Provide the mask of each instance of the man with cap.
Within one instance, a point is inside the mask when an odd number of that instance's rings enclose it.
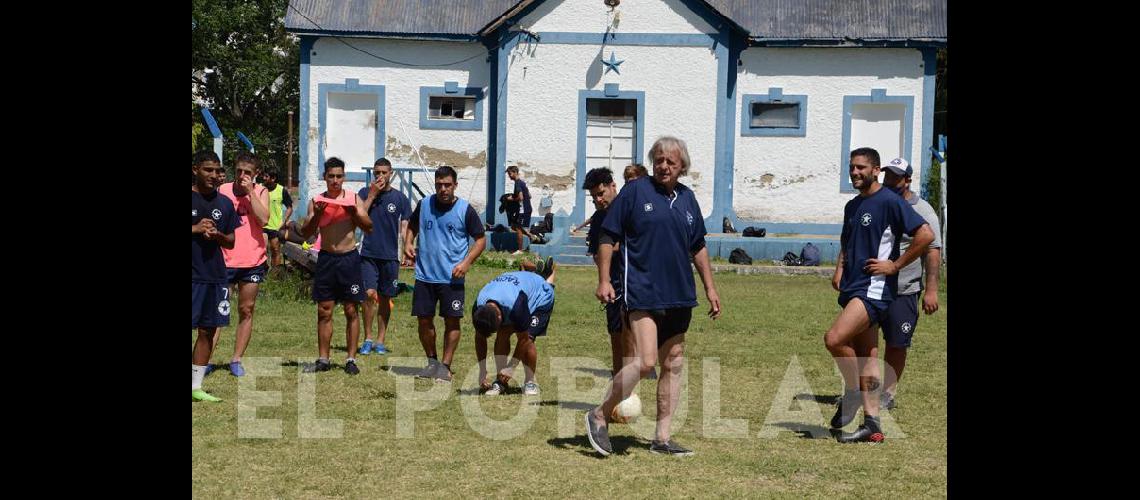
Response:
[[[922,309],[928,316],[938,310],[938,293],[941,258],[941,231],[939,218],[932,206],[911,190],[913,168],[905,159],[895,158],[885,166],[884,185],[902,197],[931,227],[934,238],[927,251],[921,257],[899,271],[898,278],[899,291],[896,298],[887,309],[886,318],[881,325],[886,346],[884,360],[889,368],[884,375],[884,383],[880,406],[886,409],[894,408],[897,385],[906,363],[907,352],[919,318],[918,310],[920,291]],[[905,253],[914,239],[904,234],[901,239],[900,252]],[[927,276],[923,280],[923,270]]]

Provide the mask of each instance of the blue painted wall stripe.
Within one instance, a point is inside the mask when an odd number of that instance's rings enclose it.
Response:
[[[311,54],[317,37],[301,35],[299,51],[301,60],[300,65],[300,82],[299,125],[297,130],[299,135],[298,148],[298,158],[299,198],[307,198],[308,188],[309,149],[310,141],[310,72]],[[295,201],[293,216],[293,220],[301,220],[307,213],[307,199]]]
[[[927,185],[932,165],[932,155],[930,151],[933,141],[934,129],[933,124],[935,100],[937,59],[936,61],[937,48],[924,48],[922,52],[924,68],[922,106],[922,130],[921,151],[922,159],[921,164],[920,194],[924,199],[928,196]]]
[[[658,33],[607,33],[559,32],[544,32],[539,34],[538,43],[628,46],[693,46],[697,47],[710,46],[717,41],[716,34],[680,34]]]

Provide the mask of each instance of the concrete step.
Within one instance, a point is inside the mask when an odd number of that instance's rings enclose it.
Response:
[[[559,254],[554,256],[554,261],[560,265],[572,265],[593,266],[594,262],[592,258],[584,254]]]

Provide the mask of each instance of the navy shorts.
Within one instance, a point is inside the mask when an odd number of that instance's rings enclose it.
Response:
[[[228,284],[192,283],[192,328],[211,328],[228,326],[230,315],[229,289]]]
[[[366,297],[365,290],[361,278],[361,261],[359,253],[354,251],[338,254],[321,250],[318,255],[316,270],[313,283],[312,295],[313,301],[363,302]]]
[[[365,290],[376,290],[378,294],[387,297],[394,297],[398,294],[397,287],[399,275],[399,260],[387,260],[364,256],[361,256],[361,273]]]
[[[463,309],[465,292],[465,284],[437,283],[428,283],[416,279],[413,294],[413,304],[411,314],[417,317],[433,316],[437,302],[439,306],[439,317],[464,317]]]
[[[885,318],[881,325],[885,342],[892,347],[909,348],[919,318],[918,303],[920,293],[900,296],[890,303],[885,314]]]
[[[677,335],[686,333],[691,322],[692,314],[692,307],[677,307],[673,308],[650,310],[645,310],[655,322],[657,333],[657,344],[660,349],[669,338]],[[629,311],[630,314],[636,311]]]
[[[552,314],[554,305],[553,302],[548,306],[539,308],[531,317],[527,332],[532,340],[540,336],[546,336],[547,330]]]
[[[238,283],[260,283],[265,281],[265,275],[268,270],[267,262],[251,268],[227,268],[227,283],[231,284]]]
[[[856,297],[860,299],[866,309],[872,325],[881,324],[884,319],[889,303],[881,300],[871,299],[864,296],[852,293],[853,294],[840,294],[838,301],[839,305],[844,308],[851,299]]]

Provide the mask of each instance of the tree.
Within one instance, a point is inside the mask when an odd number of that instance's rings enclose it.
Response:
[[[225,138],[224,157],[229,158],[247,147],[235,137],[239,130],[249,137],[260,156],[270,164],[284,165],[287,144],[288,112],[296,107],[299,100],[299,39],[285,31],[283,22],[289,0],[192,0],[192,93],[195,101],[207,103]],[[194,130],[194,146],[210,144],[208,131],[203,127]],[[195,125],[203,120],[195,104]]]

